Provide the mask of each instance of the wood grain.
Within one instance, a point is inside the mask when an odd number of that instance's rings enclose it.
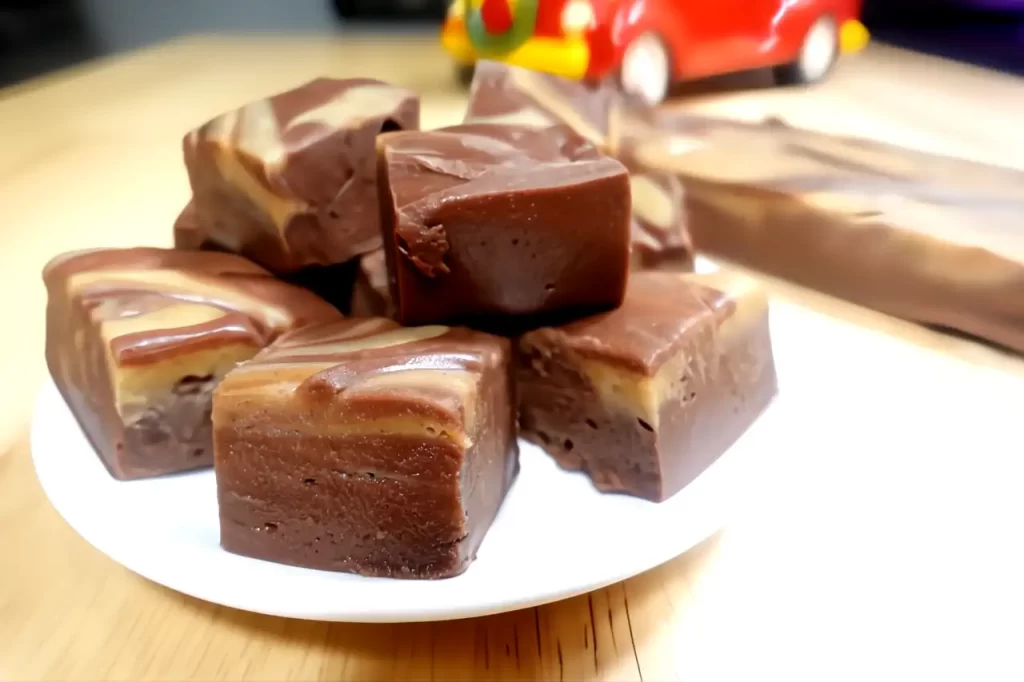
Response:
[[[43,375],[43,292],[38,273],[48,258],[67,249],[105,245],[170,244],[170,223],[188,196],[179,143],[186,129],[238,103],[320,75],[373,75],[423,91],[427,126],[459,120],[463,98],[450,79],[450,66],[432,38],[207,37],[189,39],[69,71],[0,93],[0,206],[4,206],[0,271],[8,317],[17,328],[3,337],[3,390],[0,403],[0,679],[150,679],[715,680],[1012,679],[1020,677],[1019,643],[1023,640],[1020,535],[966,532],[963,519],[1020,518],[1011,487],[1024,478],[1015,462],[993,464],[966,503],[932,482],[915,491],[910,512],[904,490],[880,481],[875,469],[848,461],[803,462],[796,482],[766,467],[759,486],[728,528],[679,559],[627,582],[564,602],[488,618],[442,623],[374,626],[302,622],[253,615],[195,601],[138,578],[89,547],[68,528],[46,501],[33,475],[26,435],[31,400]],[[829,83],[812,90],[766,90],[759,74],[682,87],[677,106],[749,119],[777,113],[800,125],[861,135],[1006,165],[1024,165],[1024,82],[1010,77],[879,46],[843,63]],[[773,294],[897,337],[957,363],[1024,376],[1024,363],[990,348],[939,334],[767,279]],[[904,481],[928,475],[928,454],[910,450],[894,466]]]

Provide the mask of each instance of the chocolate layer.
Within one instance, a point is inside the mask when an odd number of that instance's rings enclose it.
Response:
[[[612,308],[621,302],[628,268],[629,250],[630,187],[626,170],[564,127],[540,129],[499,124],[467,124],[435,131],[392,133],[381,137],[378,146],[384,244],[397,319],[406,325],[470,320],[474,326],[534,325],[539,318]]]
[[[375,176],[374,138],[382,131],[419,128],[419,103],[413,92],[370,79],[336,80],[321,78],[289,91],[250,104],[216,118],[188,134],[184,141],[185,161],[194,195],[194,208],[202,234],[192,238],[196,242],[208,242],[246,256],[276,273],[289,273],[308,266],[332,266],[380,247]]]
[[[593,144],[604,153],[617,155],[629,167],[628,156],[618,154],[627,121],[647,120],[648,113],[627,103],[621,93],[606,84],[596,86],[495,62],[482,62],[477,65],[465,119],[466,123],[484,123],[521,126],[541,130],[565,127]],[[638,171],[631,176],[633,221],[632,232],[633,270],[666,269],[685,271],[692,270],[693,252],[682,203],[682,185],[674,175],[629,168]]]
[[[1024,244],[1018,236],[1024,205],[1024,173],[890,146],[885,144],[794,129],[774,119],[755,125],[662,113],[655,125],[633,134],[628,155],[645,168],[677,174],[685,186],[690,225],[698,249],[905,319],[951,328],[1024,352]]]
[[[511,399],[509,341],[465,329],[436,326],[402,328],[387,319],[350,319],[289,334],[232,374],[216,390],[213,416],[222,547],[237,554],[306,567],[398,578],[442,578],[462,573],[472,560],[518,469],[514,406]]]
[[[213,386],[238,363],[247,359],[283,332],[313,322],[331,320],[340,316],[329,305],[306,291],[281,283],[257,266],[235,255],[142,248],[95,250],[65,254],[50,262],[43,273],[48,292],[46,356],[51,375],[94,447],[114,478],[133,479],[211,465],[210,398]]]
[[[623,492],[660,502],[679,491],[718,458],[748,428],[775,395],[776,381],[768,327],[767,299],[750,281],[729,276],[647,272],[632,275],[624,304],[616,310],[555,327],[535,330],[520,338],[517,380],[521,435],[544,448],[565,468],[585,471],[600,490]]]

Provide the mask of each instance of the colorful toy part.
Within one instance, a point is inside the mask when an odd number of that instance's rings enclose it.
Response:
[[[862,50],[869,40],[868,32],[859,20],[861,0],[457,0],[450,7],[442,32],[442,43],[460,67],[468,70],[479,59],[489,59],[573,79],[601,80],[616,77],[624,89],[654,105],[664,99],[671,82],[755,68],[772,67],[779,83],[811,83],[826,77],[838,56]]]
[[[459,66],[470,66],[480,59],[491,59],[572,79],[581,79],[588,76],[590,53],[587,42],[580,31],[565,32],[550,18],[550,3],[545,0],[456,0],[451,6],[442,30],[442,44]],[[579,8],[590,3],[569,2],[567,5],[577,7],[569,12],[579,12]],[[511,18],[511,26],[506,25],[505,17]]]

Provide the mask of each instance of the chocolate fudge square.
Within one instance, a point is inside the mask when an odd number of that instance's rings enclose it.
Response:
[[[400,132],[380,136],[378,144],[383,239],[396,318],[407,325],[460,322],[488,328],[504,325],[536,326],[537,321],[560,315],[565,317],[614,308],[622,301],[629,264],[630,224],[630,184],[624,167],[563,126],[540,130],[520,126],[489,124],[468,124],[427,132]]]
[[[211,466],[213,458],[210,415],[212,389],[237,363],[247,360],[282,333],[310,323],[338,319],[339,313],[311,293],[279,281],[261,268],[240,257],[228,254],[138,248],[93,250],[66,254],[51,261],[43,272],[48,293],[46,359],[54,381],[110,473],[117,479],[134,479]]]
[[[339,80],[320,78],[294,89],[249,104],[218,117],[190,132],[184,139],[184,157],[194,197],[191,235],[178,231],[185,243],[214,245],[246,256],[277,274],[290,273],[308,266],[333,266],[380,247],[374,144],[378,132],[419,128],[419,98],[411,91],[371,79]]]
[[[626,493],[658,502],[670,498],[714,462],[751,425],[776,393],[776,380],[768,326],[768,300],[751,281],[724,274],[706,275],[647,272],[633,274],[623,306],[610,312],[525,334],[519,341],[518,384],[521,436],[543,447],[564,468],[586,472],[600,491]]]
[[[222,547],[233,553],[302,567],[399,578],[444,578],[462,573],[471,563],[519,468],[511,380],[511,342],[467,329],[438,326],[403,328],[388,319],[348,319],[290,334],[233,373],[216,389],[213,415]]]

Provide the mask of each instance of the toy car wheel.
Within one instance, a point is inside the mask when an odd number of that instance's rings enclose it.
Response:
[[[822,80],[831,70],[836,61],[839,49],[837,24],[832,17],[827,15],[819,18],[813,23],[805,36],[796,60],[790,63],[775,68],[775,81],[782,84],[808,84]]]
[[[475,72],[475,64],[456,64],[454,70],[457,83],[463,87],[469,87],[473,80]]]
[[[670,58],[663,41],[654,33],[645,33],[632,41],[624,50],[620,71],[620,85],[627,94],[638,98],[646,104],[654,106],[662,102],[668,93],[671,77]]]

